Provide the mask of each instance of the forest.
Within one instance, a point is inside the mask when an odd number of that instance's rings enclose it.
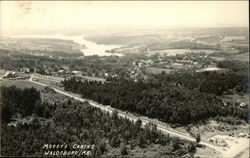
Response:
[[[213,94],[219,96],[229,94],[233,94],[238,93],[242,94],[246,93],[249,87],[247,72],[237,71],[230,71],[222,73],[215,72],[211,71],[213,72],[203,72],[199,73],[193,72],[188,72],[169,74],[163,74],[155,75],[154,78],[157,78],[157,82],[168,83],[172,83],[179,86],[187,88],[191,90],[196,89],[200,92],[208,93]]]
[[[14,117],[17,113],[21,115],[23,117],[31,115],[34,112],[38,112],[38,107],[41,106],[41,100],[39,91],[38,91],[34,88],[30,88],[20,89],[16,88],[16,86],[7,87],[3,86],[2,88],[1,86],[1,123],[10,122],[12,117]]]
[[[6,116],[7,110],[2,109],[11,108],[12,115],[11,119],[15,118],[16,114],[22,113],[22,110],[26,108],[25,101],[29,98],[34,97],[34,99],[29,102],[34,106],[25,112],[23,117],[32,117],[31,121],[23,123],[19,122],[15,126],[7,124],[13,120],[8,120],[1,118],[1,154],[4,156],[42,156],[44,153],[43,144],[68,144],[67,150],[72,150],[72,144],[93,144],[96,146],[92,151],[92,157],[106,155],[106,157],[113,148],[120,148],[120,152],[115,155],[129,155],[129,151],[133,150],[135,147],[146,148],[152,143],[164,148],[166,154],[161,156],[172,158],[181,156],[187,153],[194,153],[196,149],[195,143],[189,142],[165,135],[158,131],[156,125],[151,123],[146,124],[143,129],[141,120],[133,122],[128,119],[118,117],[117,112],[112,114],[104,113],[99,109],[88,105],[88,103],[81,103],[67,98],[66,101],[60,98],[56,99],[59,103],[42,102],[36,103],[42,99],[40,97],[41,93],[33,88],[21,89],[14,86],[12,87],[1,87],[1,116]],[[56,96],[60,94],[52,94]]]
[[[180,78],[183,80],[188,80],[184,83],[189,83],[191,84],[189,88],[173,82],[168,82],[166,76],[162,75],[154,78],[145,82],[135,82],[128,80],[121,80],[114,82],[108,82],[102,83],[95,81],[83,81],[79,78],[73,78],[62,81],[65,90],[80,94],[84,98],[91,99],[105,105],[110,105],[115,108],[134,113],[136,113],[158,119],[165,122],[177,125],[183,125],[218,116],[233,116],[242,119],[246,119],[246,115],[247,109],[243,109],[234,104],[228,103],[225,104],[219,97],[215,95],[218,91],[211,91],[211,86],[212,82],[216,82],[217,75],[214,75],[215,78],[209,78],[210,83],[207,83],[201,80],[204,87],[196,88],[191,86],[197,85],[197,83],[193,82],[192,83],[188,77],[183,78],[178,76],[175,78]],[[203,75],[203,80],[209,76]]]

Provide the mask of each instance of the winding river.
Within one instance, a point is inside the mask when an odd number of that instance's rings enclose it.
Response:
[[[122,54],[118,53],[109,53],[104,51],[108,50],[121,47],[120,45],[110,45],[98,44],[94,42],[84,39],[84,36],[76,36],[66,35],[56,34],[54,35],[24,35],[16,36],[14,37],[23,38],[41,38],[58,39],[71,40],[81,45],[85,45],[87,48],[81,50],[85,56],[90,56],[94,55],[103,56],[110,56],[112,55],[123,56]]]

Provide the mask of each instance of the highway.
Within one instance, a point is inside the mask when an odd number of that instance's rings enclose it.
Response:
[[[66,96],[68,96],[82,102],[87,102],[92,106],[99,108],[103,111],[105,112],[112,113],[116,110],[118,112],[118,116],[130,119],[131,120],[135,121],[139,119],[141,119],[143,127],[146,123],[151,122],[157,125],[157,129],[161,131],[162,133],[171,135],[172,136],[179,137],[179,138],[191,141],[196,141],[196,139],[192,137],[187,134],[173,129],[163,125],[165,123],[160,123],[160,121],[153,119],[148,118],[143,116],[144,117],[139,117],[132,114],[133,113],[126,112],[113,108],[110,106],[100,104],[94,101],[76,96],[76,94],[71,94],[68,92],[66,92],[50,86],[53,90],[54,89],[57,92]],[[211,148],[221,152],[222,150],[222,148],[202,141],[199,143],[201,144]],[[37,81],[33,81],[34,76],[32,75],[31,75],[29,80],[30,82],[44,86],[49,86],[49,85],[44,84]],[[38,76],[35,76],[35,78],[38,78]],[[45,78],[40,78],[43,79]]]

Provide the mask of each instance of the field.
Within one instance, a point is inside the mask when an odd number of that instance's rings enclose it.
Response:
[[[191,129],[190,128],[191,133],[195,134],[199,133],[201,136],[201,140],[208,143],[213,144],[219,147],[221,147],[220,152],[212,149],[206,148],[197,148],[197,151],[196,156],[207,158],[208,155],[219,158],[223,156],[224,157],[231,157],[244,158],[246,157],[241,157],[241,153],[242,155],[246,154],[245,148],[249,147],[249,138],[243,137],[239,137],[240,132],[241,133],[249,133],[249,128],[247,124],[243,125],[232,125],[225,123],[211,120],[204,123],[199,123],[195,125],[190,125]],[[224,147],[217,145],[213,142],[208,142],[210,141],[208,140],[212,138],[218,138],[225,141],[228,145]],[[178,127],[176,129],[182,132],[186,132],[187,127]]]
[[[33,87],[39,90],[43,90],[44,88],[43,86],[29,82],[28,80],[9,80],[3,79],[5,80],[0,81],[0,86],[12,86],[14,85],[19,88],[29,88]]]
[[[0,76],[2,76],[7,72],[5,70],[0,70]]]
[[[232,57],[233,59],[245,62],[249,62],[249,54],[247,53],[242,54],[236,55]]]
[[[244,103],[249,104],[249,96],[247,94],[241,95],[233,94],[235,95],[226,95],[223,99],[226,101],[236,102],[240,103]]]
[[[174,55],[178,54],[193,53],[191,52],[196,53],[205,52],[207,54],[215,53],[217,51],[213,50],[198,50],[182,49],[167,49],[163,50],[155,51],[151,51],[149,52],[153,54],[156,53],[160,53],[162,55]]]
[[[222,61],[226,59],[226,57],[209,57],[217,61]]]
[[[171,69],[158,68],[154,67],[147,67],[146,71],[148,72],[146,73],[155,74],[159,74],[163,71],[166,73],[170,73],[171,71]]]
[[[26,53],[31,52],[29,53],[42,55],[45,54],[49,55],[54,54],[60,52],[62,54],[72,55],[76,55],[81,56],[83,52],[79,51],[84,47],[70,40],[53,39],[39,38],[15,38],[3,37],[0,41],[0,46],[2,49],[11,50],[25,50]]]
[[[235,156],[234,158],[245,158],[249,157],[249,148],[246,148],[246,149]]]

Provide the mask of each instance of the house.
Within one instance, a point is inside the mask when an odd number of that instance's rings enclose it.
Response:
[[[216,144],[222,146],[227,146],[227,142],[226,144],[225,140],[218,139],[220,140],[217,140]]]
[[[9,78],[8,77],[11,72],[10,71],[6,71],[4,75],[1,77],[5,78]]]
[[[63,73],[65,71],[63,70],[58,70],[58,73]]]
[[[239,133],[239,135],[237,136],[242,137],[246,137],[247,134],[245,133]]]
[[[115,74],[110,77],[119,77],[117,76],[119,75]]]
[[[208,142],[214,143],[221,146],[227,146],[227,143],[224,139],[220,138],[211,138],[207,140],[210,141]]]
[[[39,79],[37,78],[32,78],[32,81],[39,81]]]
[[[140,61],[138,64],[138,67],[142,67],[142,63]]]
[[[15,79],[19,80],[26,79],[26,77],[18,77]]]
[[[210,141],[208,142],[214,143],[214,138],[211,138],[207,140]]]
[[[241,107],[245,107],[246,105],[246,103],[242,102],[241,102],[239,106]]]
[[[176,62],[181,63],[192,63],[192,61],[190,60],[176,60]]]
[[[9,77],[15,78],[16,76],[16,72],[12,71],[14,72],[10,71],[7,71],[3,76],[3,78],[11,78]]]
[[[22,67],[22,71],[26,73],[30,73],[30,68],[28,68],[24,67],[23,69]]]
[[[183,64],[181,63],[173,63],[171,66],[175,68],[179,69],[183,68]]]
[[[74,75],[79,74],[79,71],[74,71],[76,70],[72,71],[72,74],[76,74]]]

